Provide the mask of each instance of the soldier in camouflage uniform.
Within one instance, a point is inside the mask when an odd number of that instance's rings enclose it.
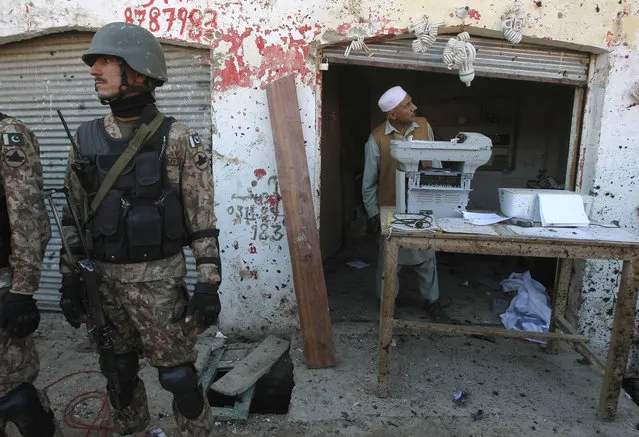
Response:
[[[31,385],[39,373],[39,358],[31,335],[39,326],[40,316],[33,294],[38,288],[44,252],[50,236],[49,222],[43,198],[42,168],[39,157],[39,145],[33,133],[17,120],[0,113],[0,144],[1,148],[0,169],[2,177],[0,188],[0,410],[0,436],[4,436],[5,422],[13,422],[24,437],[47,437],[60,435],[46,396]]]
[[[134,24],[112,23],[100,28],[82,59],[89,67],[99,99],[111,108],[110,115],[81,125],[76,134],[80,158],[72,150],[65,183],[86,224],[87,241],[91,244],[105,316],[113,331],[120,387],[119,406],[114,412],[116,429],[121,435],[144,432],[150,421],[144,384],[138,376],[140,355],[157,368],[161,386],[173,394],[173,409],[181,436],[209,437],[213,428],[213,418],[194,366],[196,336],[216,322],[220,311],[218,288],[221,280],[212,173],[209,159],[196,132],[171,118],[164,116],[156,109],[154,89],[168,80],[163,49],[150,32]],[[60,267],[63,274],[61,306],[68,321],[77,328],[86,319],[86,312],[80,299],[82,282],[70,269],[63,256]],[[186,265],[182,246],[191,244],[197,265],[197,283],[190,301],[185,285]],[[118,158],[129,152],[136,139],[144,138],[139,149],[125,166],[111,174]],[[79,240],[72,226],[64,226],[71,245],[77,248]]]

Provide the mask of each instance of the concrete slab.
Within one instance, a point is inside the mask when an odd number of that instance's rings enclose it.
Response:
[[[400,331],[394,336],[397,344],[392,353],[391,370],[391,397],[383,400],[375,396],[377,360],[377,323],[338,323],[334,325],[338,365],[333,369],[310,370],[305,367],[299,339],[292,344],[291,353],[295,367],[295,385],[288,415],[289,420],[303,422],[345,420],[351,425],[362,424],[361,432],[375,432],[371,426],[376,421],[385,429],[393,435],[393,428],[402,428],[401,435],[471,435],[516,435],[615,436],[638,435],[639,408],[625,397],[621,397],[618,417],[611,423],[600,421],[595,414],[602,379],[594,368],[580,363],[581,356],[567,346],[563,346],[560,354],[555,356],[546,354],[543,346],[523,340],[497,339],[493,342],[475,338]],[[453,391],[464,390],[469,394],[464,408],[453,403]],[[483,419],[475,422],[471,416],[483,410]],[[417,430],[428,424],[429,432]]]

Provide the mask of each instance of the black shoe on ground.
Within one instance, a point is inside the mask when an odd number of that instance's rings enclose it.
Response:
[[[438,301],[430,302],[432,301],[425,301],[423,305],[423,309],[427,314],[433,322],[442,323],[446,323],[450,320],[444,311],[440,302]]]

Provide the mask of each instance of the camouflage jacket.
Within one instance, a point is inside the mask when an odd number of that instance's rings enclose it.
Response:
[[[11,227],[11,254],[9,258],[12,276],[11,292],[24,294],[32,294],[38,289],[42,264],[45,250],[50,237],[49,221],[43,195],[43,173],[39,155],[40,151],[38,141],[32,132],[22,122],[10,117],[0,120],[0,142],[2,157],[0,161],[0,170],[2,174],[2,188],[6,193],[8,215]]]
[[[184,211],[185,225],[189,234],[202,230],[216,228],[217,221],[214,212],[214,188],[210,161],[195,131],[178,122],[174,122],[169,132],[166,149],[166,159],[169,182],[179,188]],[[123,282],[145,282],[170,278],[177,278],[186,276],[185,256],[182,252],[173,256],[155,261],[125,264],[117,264],[98,262],[96,267],[101,275]],[[87,217],[88,201],[77,177],[69,165],[65,177],[65,186],[68,187],[80,218]],[[212,237],[199,238],[190,244],[196,260],[208,260],[219,257],[216,239]],[[197,282],[217,283],[221,281],[217,265],[207,262],[197,263]],[[105,130],[112,138],[122,138],[122,133],[113,115],[109,114],[104,119]],[[64,231],[71,246],[78,246],[78,238],[73,227],[65,226]],[[63,255],[61,262],[61,270],[63,274],[70,271]],[[75,152],[71,150],[69,158],[70,163],[76,160]]]

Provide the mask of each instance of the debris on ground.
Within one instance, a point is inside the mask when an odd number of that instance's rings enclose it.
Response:
[[[477,421],[482,419],[485,417],[482,409],[478,409],[477,412],[471,415],[473,419],[473,421]]]
[[[354,260],[356,261],[352,261],[345,263],[349,266],[354,268],[361,269],[365,268],[369,266],[369,264],[359,260]]]
[[[466,402],[468,398],[468,393],[464,391],[455,391],[453,394],[453,401],[455,405],[462,407],[466,405]]]

